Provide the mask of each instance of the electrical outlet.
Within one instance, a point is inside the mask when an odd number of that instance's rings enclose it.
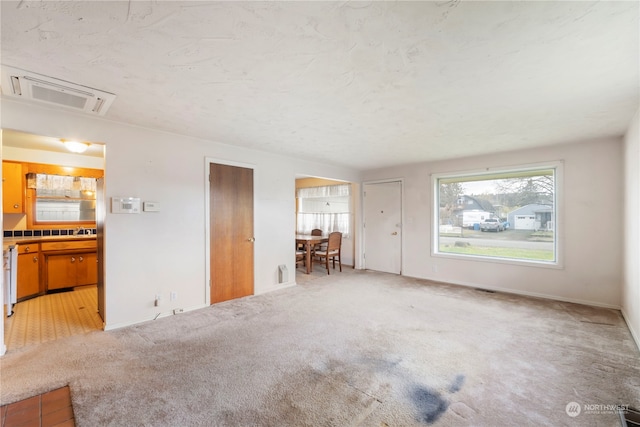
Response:
[[[174,291],[170,293],[170,301],[174,301],[177,300],[177,292]]]
[[[181,308],[176,308],[178,309],[174,309],[173,312],[174,316],[176,314],[183,313],[183,309]]]

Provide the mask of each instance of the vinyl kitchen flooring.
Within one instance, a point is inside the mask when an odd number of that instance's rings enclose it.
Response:
[[[103,322],[97,311],[97,286],[86,286],[71,291],[49,294],[27,300],[17,303],[14,307],[14,314],[10,317],[5,319],[5,340],[8,352],[23,347],[102,329]]]

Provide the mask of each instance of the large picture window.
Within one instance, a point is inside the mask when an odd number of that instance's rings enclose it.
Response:
[[[550,165],[526,167],[508,170],[488,171],[480,173],[445,174],[433,176],[434,196],[434,238],[433,251],[435,255],[469,257],[477,259],[535,263],[555,266],[559,264],[557,235],[559,163]]]

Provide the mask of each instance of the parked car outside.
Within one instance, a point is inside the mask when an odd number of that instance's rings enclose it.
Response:
[[[488,218],[481,222],[480,226],[480,230],[484,232],[485,231],[495,231],[497,232],[504,231],[505,227],[505,226],[502,220],[498,218]]]

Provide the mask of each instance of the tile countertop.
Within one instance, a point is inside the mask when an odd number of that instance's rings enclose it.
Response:
[[[96,234],[92,234],[90,235],[81,235],[75,236],[71,235],[45,236],[30,237],[6,238],[6,236],[3,240],[3,251],[5,251],[11,247],[21,244],[37,243],[54,241],[79,240],[96,240]]]

